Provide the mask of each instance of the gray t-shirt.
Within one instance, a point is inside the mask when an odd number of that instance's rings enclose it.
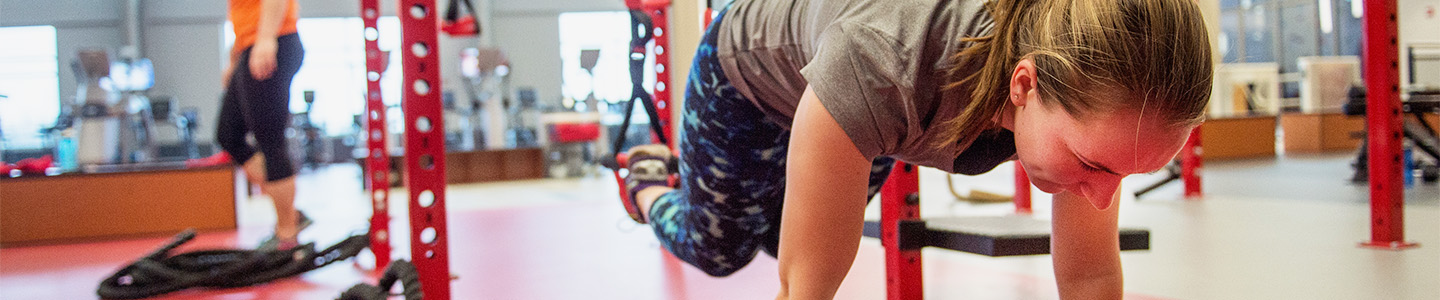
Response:
[[[1011,157],[1015,150],[1009,131],[992,131],[982,135],[969,145],[934,147],[944,122],[957,116],[967,103],[969,91],[949,92],[963,97],[942,97],[940,92],[948,71],[955,63],[949,58],[971,44],[960,38],[984,36],[992,28],[992,21],[980,0],[736,0],[721,22],[716,45],[722,69],[733,85],[776,123],[790,127],[799,101],[808,83],[822,103],[865,157],[889,156],[912,163],[967,174],[983,173]]]

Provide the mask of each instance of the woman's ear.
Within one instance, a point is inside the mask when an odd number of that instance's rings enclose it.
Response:
[[[1026,105],[1028,99],[1027,95],[1035,91],[1037,84],[1037,72],[1033,60],[1025,58],[1017,62],[1011,77],[1009,88],[1008,99],[1014,105],[1018,107],[1022,107]]]

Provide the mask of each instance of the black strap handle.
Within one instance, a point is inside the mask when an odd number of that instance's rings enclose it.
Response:
[[[477,34],[481,32],[480,24],[480,20],[478,17],[477,12],[471,0],[450,0],[447,8],[445,12],[444,20],[448,23],[452,24],[458,21],[460,17],[459,7],[462,3],[474,21],[474,30]]]
[[[646,46],[651,40],[654,27],[652,19],[643,10],[630,9],[632,38],[630,46],[630,73],[632,84],[632,94],[625,106],[624,117],[618,134],[615,138],[612,149],[619,154],[624,144],[625,139],[632,117],[635,102],[639,101],[651,120],[650,127],[661,143],[669,145],[668,137],[665,136],[653,98],[644,84],[644,72],[646,64],[647,50]]]

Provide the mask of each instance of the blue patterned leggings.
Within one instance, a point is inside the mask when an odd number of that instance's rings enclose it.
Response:
[[[760,249],[772,256],[777,254],[781,210],[785,186],[785,167],[790,131],[768,121],[763,113],[733,87],[723,73],[716,55],[716,31],[723,16],[723,11],[704,36],[694,59],[686,90],[683,121],[679,139],[681,181],[678,189],[664,194],[653,204],[648,213],[654,231],[664,247],[679,258],[713,276],[726,276],[747,265]],[[874,161],[870,178],[868,199],[872,198],[888,175],[894,159],[881,157]]]

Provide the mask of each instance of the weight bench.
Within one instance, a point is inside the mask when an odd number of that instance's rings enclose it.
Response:
[[[1405,139],[1413,142],[1414,148],[1419,150],[1422,155],[1427,154],[1431,159],[1440,160],[1440,133],[1436,132],[1426,120],[1424,115],[1428,113],[1440,113],[1440,92],[1432,91],[1428,92],[1414,92],[1410,93],[1410,99],[1401,103],[1402,121],[1401,133]],[[1352,86],[1349,95],[1350,99],[1343,108],[1346,115],[1355,116],[1367,116],[1366,104],[1366,90],[1362,87]],[[1362,142],[1354,163],[1355,174],[1351,179],[1355,182],[1363,182],[1368,180],[1368,142]],[[1440,168],[1433,165],[1424,165],[1419,167],[1424,171],[1424,177],[1427,182],[1433,181],[1440,177]],[[1359,134],[1359,138],[1367,138],[1368,131]],[[1410,114],[1415,118],[1405,118],[1403,114]]]
[[[1021,215],[958,217],[928,218],[922,221],[907,221],[901,225],[899,243],[903,246],[934,247],[989,256],[1041,255],[1050,253],[1050,238],[1051,226],[1049,221]],[[1149,249],[1149,230],[1141,228],[1122,227],[1119,231],[1120,249],[1124,251]],[[866,221],[864,227],[864,236],[878,238],[882,235],[879,221]]]
[[[914,166],[903,162],[897,162],[887,181],[881,188],[881,221],[865,221],[864,236],[879,238],[885,250],[887,299],[923,299],[922,248],[935,247],[990,256],[1008,256],[1050,254],[1050,221],[1036,219],[1022,215],[983,217],[963,217],[919,219],[918,169]],[[1149,250],[1149,233],[1147,229],[1121,228],[1118,237],[1121,250]],[[1029,190],[1027,179],[1024,186],[1017,187]]]

